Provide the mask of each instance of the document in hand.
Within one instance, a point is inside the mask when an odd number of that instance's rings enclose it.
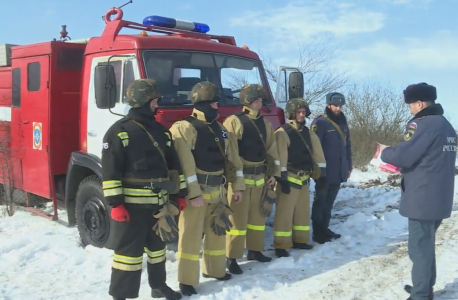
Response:
[[[386,163],[381,160],[381,146],[386,146],[377,142],[376,148],[376,151],[371,161],[370,160],[370,164],[380,168],[382,171],[390,173],[396,174],[400,173],[400,168],[397,167],[393,165]]]

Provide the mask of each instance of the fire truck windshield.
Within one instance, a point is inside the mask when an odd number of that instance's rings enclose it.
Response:
[[[176,106],[191,105],[190,91],[194,85],[201,81],[209,81],[215,84],[221,91],[219,104],[223,106],[240,105],[238,96],[241,88],[248,83],[266,86],[265,77],[261,72],[261,66],[259,62],[254,60],[228,55],[202,52],[164,51],[146,50],[143,54],[143,58],[147,77],[154,79],[159,83],[163,97],[159,105],[170,107]],[[269,95],[266,95],[265,104],[271,104],[272,100]]]

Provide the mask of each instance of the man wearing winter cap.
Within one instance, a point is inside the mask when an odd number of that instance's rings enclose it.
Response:
[[[409,256],[413,264],[411,275],[413,285],[407,285],[403,288],[411,295],[407,300],[433,299],[433,289],[436,279],[435,238],[436,232],[443,219],[450,217],[453,203],[456,150],[457,150],[457,136],[453,127],[443,115],[444,111],[441,105],[436,102],[436,87],[423,83],[409,85],[404,91],[404,98],[414,116],[407,124],[403,140],[394,147],[382,147],[381,159],[385,162],[399,167],[403,176],[401,184],[402,192],[400,208],[400,214],[408,219],[408,228],[409,232],[408,245]]]
[[[312,208],[313,241],[322,244],[341,237],[341,235],[335,233],[329,229],[332,207],[339,191],[341,183],[346,181],[350,176],[352,168],[351,145],[348,125],[345,116],[342,111],[342,106],[345,105],[345,97],[340,93],[334,92],[326,94],[326,106],[324,114],[314,119],[312,123],[311,128],[319,137],[325,157],[326,163],[326,176],[322,176],[315,181],[315,197]]]

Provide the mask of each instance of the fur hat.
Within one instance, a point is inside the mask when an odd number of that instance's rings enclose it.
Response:
[[[424,101],[422,102],[431,101],[435,101],[437,98],[436,87],[429,85],[426,83],[419,83],[417,84],[412,84],[407,87],[403,92],[404,96],[404,99],[407,104],[416,102],[417,101]]]

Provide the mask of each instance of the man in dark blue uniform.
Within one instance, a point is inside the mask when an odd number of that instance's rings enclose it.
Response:
[[[334,92],[326,94],[326,108],[324,114],[314,119],[311,125],[311,129],[315,132],[320,140],[325,157],[326,163],[326,176],[321,177],[315,181],[315,196],[312,208],[312,217],[313,239],[316,242],[322,244],[341,237],[341,235],[335,233],[329,229],[329,225],[331,217],[331,211],[342,182],[346,182],[350,176],[352,168],[351,145],[348,125],[345,116],[342,111],[342,107],[345,103],[345,97],[339,93]]]
[[[409,299],[416,300],[433,299],[433,289],[436,279],[435,238],[436,232],[443,219],[450,217],[453,203],[456,150],[457,150],[457,136],[455,130],[443,115],[444,111],[441,105],[435,103],[436,97],[436,87],[423,83],[409,85],[404,91],[404,98],[414,116],[408,123],[403,140],[395,147],[382,148],[381,159],[385,162],[400,167],[403,175],[401,186],[402,190],[400,209],[400,214],[408,219],[408,228],[409,232],[408,245],[409,256],[413,263],[412,272],[412,286],[406,284],[405,289],[410,295]]]

